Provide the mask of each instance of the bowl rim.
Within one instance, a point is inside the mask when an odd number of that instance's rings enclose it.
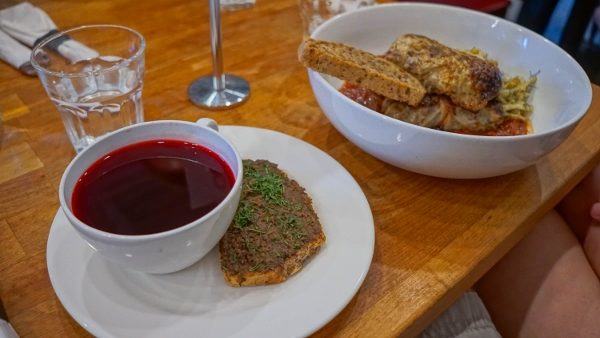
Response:
[[[527,28],[502,18],[494,16],[490,14],[455,6],[440,4],[413,2],[404,2],[400,3],[391,3],[383,4],[361,8],[354,11],[339,14],[328,20],[322,24],[309,36],[313,38],[331,26],[348,16],[357,15],[363,12],[386,10],[386,7],[431,8],[442,8],[451,12],[462,12],[468,15],[473,15],[495,20],[509,26],[513,29],[523,31],[537,39],[541,39],[549,48],[553,48],[561,55],[566,58],[574,65],[580,76],[583,75],[583,79],[586,79],[586,89],[582,96],[584,103],[581,110],[577,112],[573,118],[558,126],[543,132],[539,133],[534,132],[530,134],[506,136],[492,136],[463,134],[424,127],[395,119],[366,107],[345,96],[328,81],[324,78],[322,74],[311,69],[307,68],[309,75],[312,73],[316,81],[323,83],[326,88],[335,92],[337,96],[369,114],[384,121],[391,121],[399,126],[412,128],[418,131],[424,131],[454,139],[460,139],[467,140],[469,139],[486,142],[509,142],[517,140],[522,140],[540,138],[547,136],[568,128],[578,123],[586,114],[591,104],[592,98],[592,87],[590,79],[579,63],[569,54],[561,48],[543,36]]]
[[[237,150],[230,141],[217,131],[197,123],[179,120],[154,120],[131,125],[117,130],[105,135],[94,143],[86,148],[75,156],[64,171],[59,184],[59,203],[64,212],[71,224],[77,231],[93,238],[104,242],[125,243],[136,243],[149,241],[173,236],[203,224],[210,218],[221,211],[233,198],[240,191],[243,179],[243,169],[242,158]],[[222,201],[205,215],[190,222],[170,230],[150,234],[140,235],[129,235],[117,234],[97,229],[85,223],[75,216],[69,203],[72,196],[66,196],[66,187],[67,174],[75,167],[76,163],[83,155],[87,151],[98,144],[118,135],[126,133],[133,129],[144,128],[150,125],[163,125],[167,126],[182,125],[186,125],[204,129],[223,141],[233,152],[235,156],[235,161],[238,166],[234,183],[231,189]],[[215,151],[215,153],[229,165],[222,155]],[[96,161],[106,154],[95,157]],[[176,136],[170,139],[177,139]]]

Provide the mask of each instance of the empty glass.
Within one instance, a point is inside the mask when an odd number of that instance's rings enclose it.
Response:
[[[330,18],[336,15],[347,12],[353,11],[359,8],[369,6],[375,4],[375,0],[300,0],[300,9],[304,27],[304,32],[305,36],[309,36],[317,27]]]
[[[37,45],[32,52],[31,61],[50,99],[60,112],[67,134],[76,151],[80,151],[92,143],[96,138],[122,127],[143,121],[143,110],[141,98],[144,69],[145,40],[139,33],[126,27],[111,25],[91,25],[78,27],[52,35]]]

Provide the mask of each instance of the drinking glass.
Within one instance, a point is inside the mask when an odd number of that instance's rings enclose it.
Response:
[[[375,0],[299,0],[300,10],[304,27],[304,35],[309,37],[317,27],[330,18],[339,14],[352,11],[357,9],[375,4]]]
[[[143,109],[141,100],[144,66],[145,41],[141,34],[127,27],[112,25],[89,25],[71,29],[52,35],[36,45],[32,52],[31,61],[49,97],[60,113],[68,136],[77,153],[91,144],[99,137],[116,129],[143,121]]]

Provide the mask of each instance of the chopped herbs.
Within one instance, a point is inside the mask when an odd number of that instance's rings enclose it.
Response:
[[[230,253],[229,257],[231,261],[235,264],[239,263],[238,262],[238,257],[236,253],[234,252],[230,252]]]
[[[243,238],[244,244],[247,250],[253,253],[256,251],[256,245],[247,237],[245,236],[241,238]]]
[[[264,268],[266,266],[263,263],[259,263],[255,265],[251,267],[250,267],[249,271],[251,271],[251,272],[259,270]]]
[[[287,202],[284,197],[284,189],[283,178],[275,172],[271,171],[267,165],[262,168],[248,168],[244,174],[244,178],[249,189],[252,192],[260,194],[267,202],[280,206],[285,205]]]
[[[263,234],[267,233],[267,231],[261,230],[257,228],[253,227],[248,227],[247,230],[250,231],[258,233]]]
[[[241,201],[237,211],[234,217],[233,224],[235,228],[241,229],[245,227],[252,222],[254,215],[254,210],[252,206],[245,201]]]

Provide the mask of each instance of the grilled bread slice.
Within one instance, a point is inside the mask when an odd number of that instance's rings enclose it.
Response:
[[[300,47],[299,52],[299,58],[302,64],[319,72],[324,73],[361,86],[391,99],[407,103],[413,106],[418,105],[426,93],[424,86],[413,76],[392,62],[370,53],[344,44],[310,39],[306,39]]]
[[[412,34],[407,34],[398,38],[392,45],[386,54],[386,58],[404,69],[421,81],[429,93],[444,94],[449,96],[454,104],[472,111],[477,111],[484,108],[488,102],[497,96],[501,87],[501,72],[496,64],[473,55],[453,49],[424,36]]]
[[[220,243],[220,260],[225,279],[232,286],[249,286],[280,283],[300,270],[308,258],[315,254],[326,241],[318,217],[313,209],[311,199],[299,184],[291,179],[274,164],[264,160],[244,160],[244,181],[240,203],[232,223]]]

